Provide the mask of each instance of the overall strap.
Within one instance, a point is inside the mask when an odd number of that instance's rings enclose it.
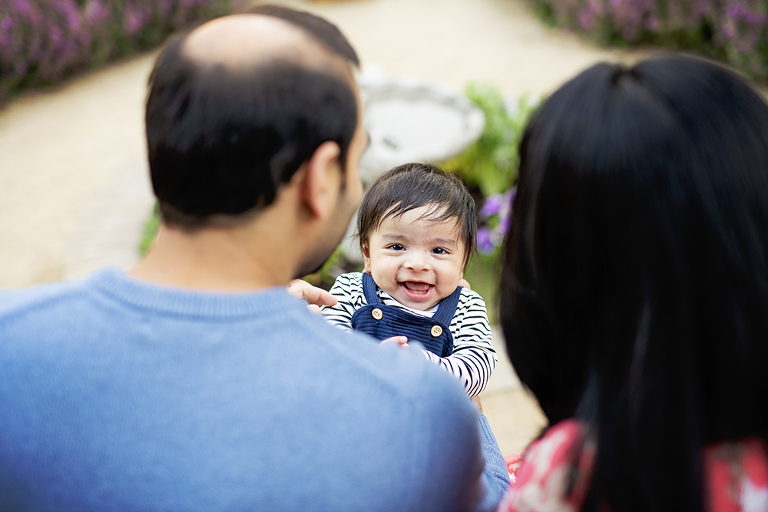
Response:
[[[437,312],[433,315],[432,320],[449,327],[453,318],[461,295],[462,287],[458,286],[451,295],[444,298],[439,304]]]
[[[377,286],[370,273],[364,272],[362,274],[363,290],[364,294],[367,304],[380,304],[381,302],[378,297],[376,293]]]

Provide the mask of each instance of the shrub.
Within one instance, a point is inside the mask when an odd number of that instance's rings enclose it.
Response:
[[[479,213],[481,225],[478,231],[477,247],[481,254],[494,255],[500,245],[509,220],[511,204],[514,198],[519,162],[518,147],[525,128],[536,104],[524,97],[514,102],[505,102],[498,88],[488,85],[469,84],[466,91],[468,98],[483,111],[486,121],[485,127],[478,141],[460,155],[442,164],[444,170],[458,174],[469,188],[475,191],[475,199],[480,208]]]
[[[536,11],[548,22],[590,34],[601,44],[647,44],[692,51],[724,61],[754,78],[763,81],[768,80],[768,3],[763,0],[532,0]]]
[[[483,111],[485,118],[485,126],[479,139],[462,154],[443,163],[442,167],[447,171],[460,175],[467,186],[480,192],[481,196],[488,196],[506,191],[517,180],[518,152],[519,139],[533,109],[533,104],[524,97],[513,103],[505,102],[499,90],[493,86],[485,84],[469,84],[466,89],[466,96]]]
[[[29,87],[55,83],[75,72],[101,65],[108,61],[157,45],[171,32],[189,25],[194,22],[211,18],[226,13],[229,7],[229,0],[0,0],[0,105],[16,92]]]

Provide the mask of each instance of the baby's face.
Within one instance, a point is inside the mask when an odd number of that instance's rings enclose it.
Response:
[[[461,238],[460,230],[454,218],[441,222],[435,222],[429,218],[419,218],[429,211],[428,205],[407,212],[401,216],[385,218],[378,230],[370,234],[367,248],[364,252],[365,271],[371,274],[376,284],[403,305],[419,310],[429,310],[455,290],[463,276],[465,245]]]

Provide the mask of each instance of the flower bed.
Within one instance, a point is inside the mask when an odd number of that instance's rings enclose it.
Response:
[[[721,59],[754,78],[763,81],[768,81],[768,3],[763,0],[532,0],[535,8],[546,20],[554,24],[590,34],[599,42],[605,44],[651,44],[692,51],[711,57]]]
[[[212,18],[228,11],[230,0],[0,0],[0,105],[12,94],[28,87],[56,83],[75,72],[101,65],[108,61],[158,45],[169,33],[198,21]]]

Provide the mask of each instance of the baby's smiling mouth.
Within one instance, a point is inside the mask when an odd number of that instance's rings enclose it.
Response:
[[[434,287],[435,286],[424,282],[414,281],[403,281],[399,283],[406,296],[414,300],[422,300],[427,298]]]

